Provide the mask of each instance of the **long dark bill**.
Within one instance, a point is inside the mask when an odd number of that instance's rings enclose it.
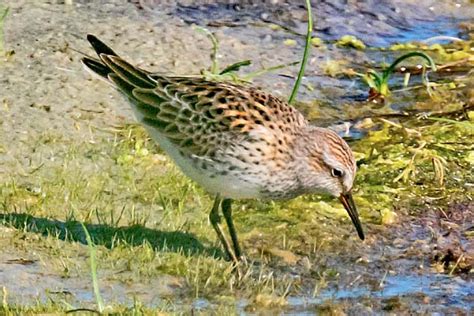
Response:
[[[345,194],[341,194],[339,198],[344,207],[347,211],[356,229],[361,240],[364,240],[365,238],[361,223],[359,217],[355,204],[352,197],[351,193],[350,192]]]

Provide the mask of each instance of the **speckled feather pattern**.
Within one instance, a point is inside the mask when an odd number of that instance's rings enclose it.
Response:
[[[348,145],[335,133],[327,129],[310,126],[301,113],[287,103],[265,92],[246,85],[209,81],[199,78],[164,76],[150,73],[133,66],[122,59],[107,47],[95,47],[100,59],[84,58],[83,62],[91,70],[110,82],[129,99],[138,120],[146,126],[151,135],[175,161],[185,173],[211,193],[230,198],[288,199],[306,193],[326,192],[338,195],[337,190],[351,189],[355,171],[354,158]],[[321,173],[328,174],[333,166],[346,170],[346,176],[338,182],[332,183],[332,179],[320,179],[317,175]]]

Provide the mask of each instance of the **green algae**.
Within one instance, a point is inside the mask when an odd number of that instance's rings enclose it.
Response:
[[[420,50],[431,53],[438,63],[445,63],[461,61],[465,61],[468,63],[472,63],[474,54],[472,50],[473,40],[459,40],[449,44],[438,44],[440,43],[431,44],[420,42],[401,43],[392,45],[388,49],[392,51],[416,50]]]
[[[295,46],[297,45],[297,41],[293,39],[287,39],[283,41],[283,44],[287,46]]]
[[[419,45],[417,45],[414,43],[398,43],[390,46],[388,49],[393,51],[406,50],[414,50],[419,48]]]
[[[393,209],[392,201],[396,201],[399,208],[401,203],[407,206],[424,201],[424,197],[435,194],[442,200],[451,200],[457,197],[463,199],[470,194],[468,188],[464,186],[459,186],[459,183],[473,183],[472,174],[463,171],[472,168],[467,161],[473,146],[469,140],[472,134],[473,121],[446,121],[442,119],[434,123],[425,121],[423,125],[413,128],[419,132],[419,136],[415,138],[405,133],[403,128],[398,128],[385,124],[381,130],[369,133],[368,137],[354,145],[354,150],[359,153],[359,165],[358,182],[362,197],[370,200],[369,204],[376,205],[380,209]],[[391,198],[381,200],[379,195],[373,195],[368,192],[383,192]],[[420,125],[420,120],[405,123],[410,127]]]
[[[336,77],[339,75],[344,74],[346,70],[345,66],[348,64],[347,60],[341,59],[339,60],[327,60],[323,62],[322,62],[321,66],[324,74],[331,77]]]
[[[131,271],[132,275],[118,275],[113,278],[121,282],[139,284],[150,278],[159,278],[164,275],[176,276],[182,280],[178,291],[194,297],[211,297],[217,293],[230,295],[236,281],[230,264],[224,261],[213,232],[207,221],[207,212],[211,205],[211,199],[181,174],[167,157],[161,155],[157,146],[146,137],[144,129],[135,125],[127,125],[113,137],[98,144],[85,143],[72,145],[63,152],[57,151],[57,155],[63,157],[60,164],[46,164],[37,171],[34,178],[23,183],[21,177],[14,181],[1,183],[2,205],[2,224],[33,234],[43,235],[47,239],[38,243],[29,250],[39,247],[38,251],[49,253],[60,258],[75,257],[63,244],[51,243],[56,239],[69,243],[77,241],[84,244],[86,239],[79,223],[84,221],[97,250],[98,271],[107,267],[113,271]],[[249,295],[261,293],[278,293],[283,287],[269,288],[268,279],[254,278],[249,266],[248,277],[240,289]],[[69,279],[82,274],[88,274],[87,264],[75,263],[76,269],[67,268],[68,274],[62,276]],[[263,275],[270,273],[269,268],[263,266]],[[64,270],[58,265],[57,272]],[[101,285],[111,282],[102,280]]]
[[[318,37],[312,37],[311,40],[311,44],[316,47],[323,47],[324,45],[324,43],[322,39]]]
[[[358,50],[362,50],[366,49],[366,45],[359,39],[352,35],[343,35],[336,43],[336,45],[342,47],[346,47],[353,48]]]

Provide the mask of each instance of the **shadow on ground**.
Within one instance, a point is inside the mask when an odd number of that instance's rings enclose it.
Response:
[[[136,225],[125,227],[114,227],[104,224],[85,224],[93,242],[97,245],[102,245],[108,248],[113,248],[114,245],[125,243],[132,246],[137,246],[141,245],[145,242],[149,243],[155,251],[177,252],[185,254],[186,256],[199,255],[203,255],[218,258],[223,258],[224,256],[220,249],[215,247],[205,247],[193,234],[180,231],[163,231],[147,228],[141,225]],[[14,227],[20,230],[41,234],[45,236],[54,236],[65,241],[76,241],[87,245],[85,234],[80,221],[68,221],[64,222],[57,220],[36,217],[22,213],[11,213],[9,214],[0,214],[0,223]]]

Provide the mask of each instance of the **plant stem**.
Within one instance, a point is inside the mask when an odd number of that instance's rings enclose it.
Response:
[[[288,64],[284,64],[273,66],[268,68],[264,68],[253,72],[248,73],[243,76],[242,77],[243,80],[249,80],[253,78],[269,72],[273,71],[298,64],[300,62],[293,62]]]
[[[410,58],[416,56],[424,58],[428,62],[430,66],[433,71],[436,71],[436,66],[434,62],[431,57],[424,53],[415,51],[416,52],[411,52],[403,55],[398,58],[386,69],[383,72],[382,82],[386,81],[391,74],[392,74],[395,69],[395,68],[399,63],[408,58]]]
[[[104,302],[101,296],[98,282],[97,273],[97,266],[95,258],[95,249],[90,235],[86,227],[82,222],[81,224],[83,229],[86,236],[86,240],[88,245],[90,255],[90,259],[91,273],[93,285],[94,293],[99,312],[102,313],[104,309]]]
[[[242,67],[251,65],[251,61],[249,60],[243,60],[245,61],[241,61],[228,66],[223,70],[219,72],[219,75],[222,75],[226,73],[232,72],[236,72]]]
[[[305,71],[305,66],[306,66],[310,51],[313,26],[311,7],[310,0],[306,0],[306,4],[308,16],[307,32],[305,45],[303,57],[301,63],[300,69],[296,80],[291,94],[288,101],[291,104],[294,100],[298,91],[303,76]]]
[[[212,61],[211,72],[213,74],[218,74],[218,64],[217,60],[218,48],[218,42],[215,36],[210,32],[209,31],[210,38],[212,42],[213,46],[213,48],[211,56]]]
[[[203,27],[197,26],[196,29],[197,30],[202,33],[206,34],[211,41],[213,46],[211,54],[212,65],[211,66],[210,72],[213,74],[218,74],[218,68],[217,55],[219,47],[219,44],[216,38],[212,32],[207,29]]]

